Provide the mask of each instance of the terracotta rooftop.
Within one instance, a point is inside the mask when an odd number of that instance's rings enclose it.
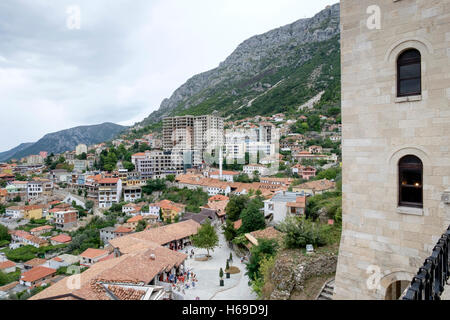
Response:
[[[2,270],[16,266],[16,263],[13,262],[9,260],[7,260],[5,261],[0,263],[0,270]]]
[[[90,259],[94,259],[104,255],[108,254],[109,252],[105,250],[89,248],[79,255],[82,257]]]
[[[46,225],[44,226],[42,226],[31,229],[30,232],[38,232],[46,230],[52,230],[53,228],[52,226]]]
[[[45,259],[36,258],[32,259],[24,263],[24,265],[31,266],[31,267],[35,267],[43,265],[43,264],[47,262],[46,261]]]
[[[142,215],[138,215],[136,216],[131,218],[127,220],[127,223],[133,223],[138,222],[142,220],[143,220],[143,219]]]
[[[72,240],[71,236],[63,234],[60,234],[60,235],[53,237],[49,240],[61,243],[67,243],[72,241]]]
[[[195,235],[200,227],[200,224],[192,220],[180,222],[156,228],[151,228],[147,230],[118,238],[112,239],[109,243],[114,247],[119,248],[124,254],[132,250],[127,248],[134,246],[138,242],[152,242],[160,245],[164,245],[176,240],[178,240]]]
[[[38,266],[28,271],[23,273],[22,276],[21,280],[28,282],[33,282],[56,273],[57,270],[54,269],[41,266]]]

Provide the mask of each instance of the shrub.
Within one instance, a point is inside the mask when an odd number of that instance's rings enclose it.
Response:
[[[326,232],[329,230],[329,226],[319,224],[307,219],[294,217],[288,217],[280,226],[281,231],[285,233],[284,240],[284,246],[290,249],[301,248],[305,248],[309,244],[316,246],[322,246],[327,244]]]

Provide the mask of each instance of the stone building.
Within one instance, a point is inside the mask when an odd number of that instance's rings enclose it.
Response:
[[[450,187],[450,1],[410,0],[341,0],[342,107],[343,137],[343,231],[336,278],[335,299],[398,299],[407,287],[450,223],[450,206],[444,199]]]

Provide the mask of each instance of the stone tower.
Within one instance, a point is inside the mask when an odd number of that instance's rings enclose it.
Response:
[[[398,299],[431,252],[442,234],[450,225],[450,206],[448,199],[450,184],[450,0],[341,0],[342,108],[343,136],[343,231],[336,277],[335,299]]]

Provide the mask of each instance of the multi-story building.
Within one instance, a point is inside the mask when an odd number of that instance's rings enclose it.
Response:
[[[252,125],[248,128],[237,128],[226,130],[224,142],[225,156],[227,163],[233,163],[236,161],[245,161],[246,154],[248,154],[250,163],[262,163],[264,159],[266,163],[270,159],[276,162],[279,150],[279,130],[271,123],[262,122],[259,126]]]
[[[335,286],[335,299],[399,299],[422,267],[426,258],[431,256],[437,243],[450,224],[450,154],[449,150],[450,132],[450,8],[449,1],[409,0],[394,1],[368,0],[341,0],[342,107],[343,135],[342,153],[343,159],[343,224]],[[445,284],[437,281],[442,264],[438,263],[431,273],[432,281],[427,296],[436,295]],[[428,265],[440,260],[435,250],[437,256],[428,260]]]
[[[77,146],[75,152],[77,156],[82,155],[84,153],[86,153],[87,155],[88,150],[87,146],[84,144],[80,144],[78,145]]]
[[[114,203],[119,203],[121,199],[122,189],[122,181],[118,178],[105,178],[98,181],[98,199],[100,208],[107,208],[111,207]]]
[[[182,156],[179,154],[167,152],[160,150],[153,150],[148,152],[136,154],[132,156],[132,161],[136,168],[135,170],[138,172],[143,179],[162,178],[166,177],[168,175],[172,174],[176,175],[181,173],[184,171],[183,160]]]
[[[193,166],[200,166],[205,159],[205,154],[216,156],[216,151],[218,147],[223,146],[224,142],[224,127],[223,118],[209,115],[195,117],[193,116],[171,117],[163,119],[163,146],[164,150],[183,155],[183,163],[186,167]]]
[[[243,168],[243,172],[247,174],[249,177],[253,177],[253,176],[255,172],[260,176],[265,176],[270,174],[270,170],[266,166],[259,164],[250,164],[248,165],[244,165]]]
[[[30,200],[34,200],[40,198],[44,190],[44,187],[43,182],[39,181],[29,181],[27,184],[27,199]]]
[[[126,202],[134,202],[142,198],[142,188],[139,186],[127,186],[123,188],[123,194],[125,203]]]
[[[54,213],[53,215],[56,228],[65,230],[73,228],[77,226],[78,218],[78,211],[72,208],[68,208]]]

